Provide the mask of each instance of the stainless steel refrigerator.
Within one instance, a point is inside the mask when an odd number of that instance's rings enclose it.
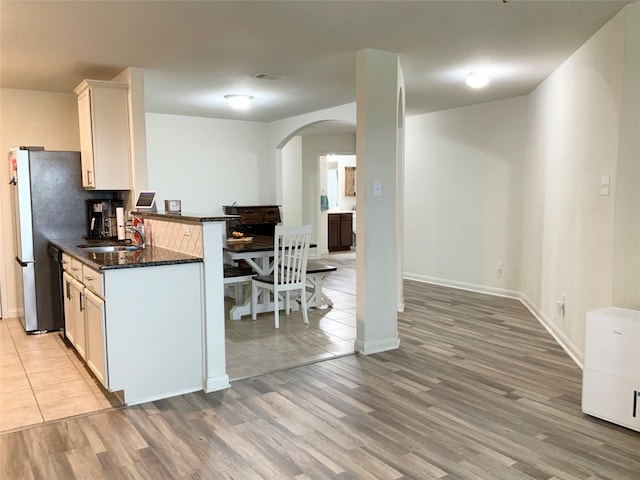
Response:
[[[63,238],[83,238],[87,233],[87,207],[86,200],[105,193],[87,191],[82,188],[80,152],[45,151],[40,147],[18,147],[8,151],[14,222],[14,236],[16,283],[20,318],[27,332],[38,332],[62,329],[64,325],[63,310],[60,300],[60,286],[57,282],[59,273],[48,255],[48,240]]]

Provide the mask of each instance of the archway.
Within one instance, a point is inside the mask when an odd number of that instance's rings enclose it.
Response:
[[[283,224],[312,224],[314,228],[314,241],[318,246],[315,253],[318,257],[327,252],[326,230],[327,214],[321,208],[321,196],[326,187],[326,167],[320,159],[328,154],[355,155],[355,123],[335,120],[325,120],[313,122],[295,129],[280,142],[276,149],[276,179],[278,204],[281,205]]]

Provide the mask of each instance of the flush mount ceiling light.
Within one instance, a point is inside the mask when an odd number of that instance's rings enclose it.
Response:
[[[477,89],[482,88],[488,85],[489,81],[488,75],[484,72],[472,72],[468,74],[466,79],[466,83],[469,87]]]
[[[255,97],[249,95],[235,94],[225,95],[224,97],[229,103],[232,108],[239,110],[245,110],[249,108],[251,100]]]
[[[258,73],[253,75],[253,78],[265,80],[281,80],[287,77],[285,77],[285,76],[272,74],[264,73]]]

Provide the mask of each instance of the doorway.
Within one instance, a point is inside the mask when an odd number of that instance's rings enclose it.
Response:
[[[320,195],[318,208],[319,214],[317,220],[318,242],[318,249],[322,257],[339,253],[352,253],[355,260],[356,230],[356,193],[355,189],[356,169],[356,154],[349,154],[331,153],[318,156],[318,173]]]

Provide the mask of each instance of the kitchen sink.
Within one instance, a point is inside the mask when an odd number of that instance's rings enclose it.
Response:
[[[98,246],[82,245],[77,246],[87,252],[107,253],[114,252],[119,252],[136,251],[140,249],[140,247],[133,245],[108,245]]]

